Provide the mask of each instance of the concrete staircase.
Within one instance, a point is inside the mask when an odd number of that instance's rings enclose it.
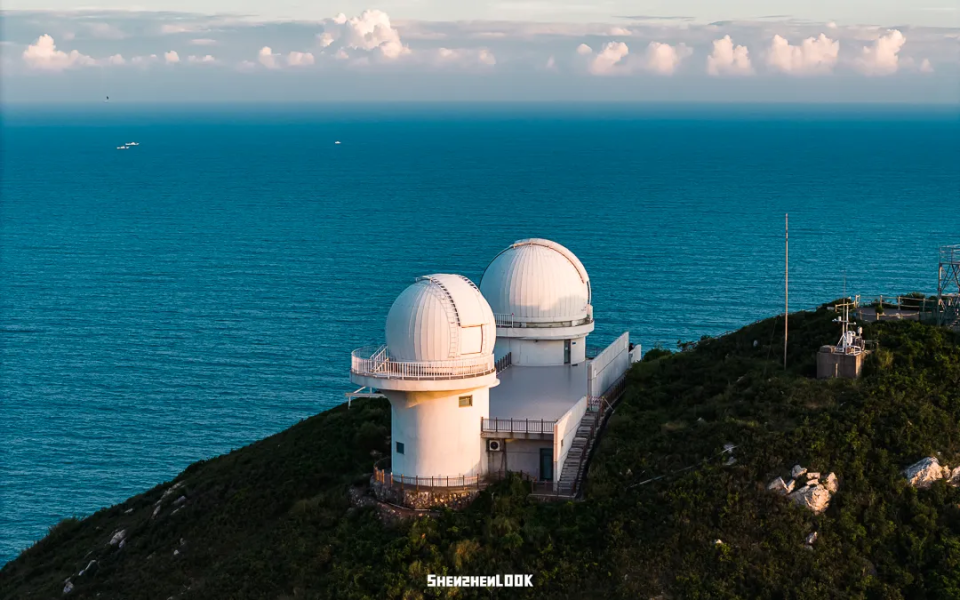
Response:
[[[558,483],[557,494],[562,495],[574,496],[578,490],[583,475],[580,471],[581,464],[592,448],[596,438],[596,429],[599,412],[588,410],[581,419],[570,449],[563,464]]]

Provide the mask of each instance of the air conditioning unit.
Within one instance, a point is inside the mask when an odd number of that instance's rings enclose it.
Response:
[[[503,450],[504,441],[500,440],[494,439],[488,439],[487,442],[487,450],[491,452],[499,452]]]

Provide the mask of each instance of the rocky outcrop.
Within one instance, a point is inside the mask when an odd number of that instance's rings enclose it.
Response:
[[[828,508],[832,494],[820,484],[810,486],[806,486],[788,496],[792,500],[798,504],[807,508],[816,514],[820,514]]]
[[[833,493],[837,492],[839,487],[836,475],[831,473],[821,481],[821,472],[810,471],[799,464],[792,467],[791,474],[795,477],[786,483],[781,476],[768,483],[767,490],[785,495],[798,504],[807,508],[816,514],[820,514],[828,508]]]
[[[924,489],[928,488],[936,481],[946,477],[952,480],[953,474],[947,466],[941,466],[937,457],[927,457],[908,467],[903,472],[905,477],[913,488]]]
[[[831,493],[835,493],[838,489],[838,481],[836,476],[832,471],[826,478],[823,484],[826,489]]]
[[[779,493],[782,495],[786,495],[792,492],[795,486],[795,480],[791,479],[789,483],[785,482],[782,477],[778,477],[767,486],[767,490]]]
[[[948,484],[954,487],[960,487],[960,465],[952,470],[951,474],[948,481]]]

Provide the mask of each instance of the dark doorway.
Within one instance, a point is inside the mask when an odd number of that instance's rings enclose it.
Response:
[[[571,364],[571,340],[564,340],[564,364]]]
[[[552,455],[553,453],[552,448],[540,448],[540,480],[545,481],[553,481],[553,464]]]

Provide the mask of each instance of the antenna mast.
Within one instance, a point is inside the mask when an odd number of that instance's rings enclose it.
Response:
[[[789,318],[789,216],[787,213],[785,216],[785,326],[784,349],[784,368],[786,371],[787,365],[788,332],[789,328],[788,320]]]

